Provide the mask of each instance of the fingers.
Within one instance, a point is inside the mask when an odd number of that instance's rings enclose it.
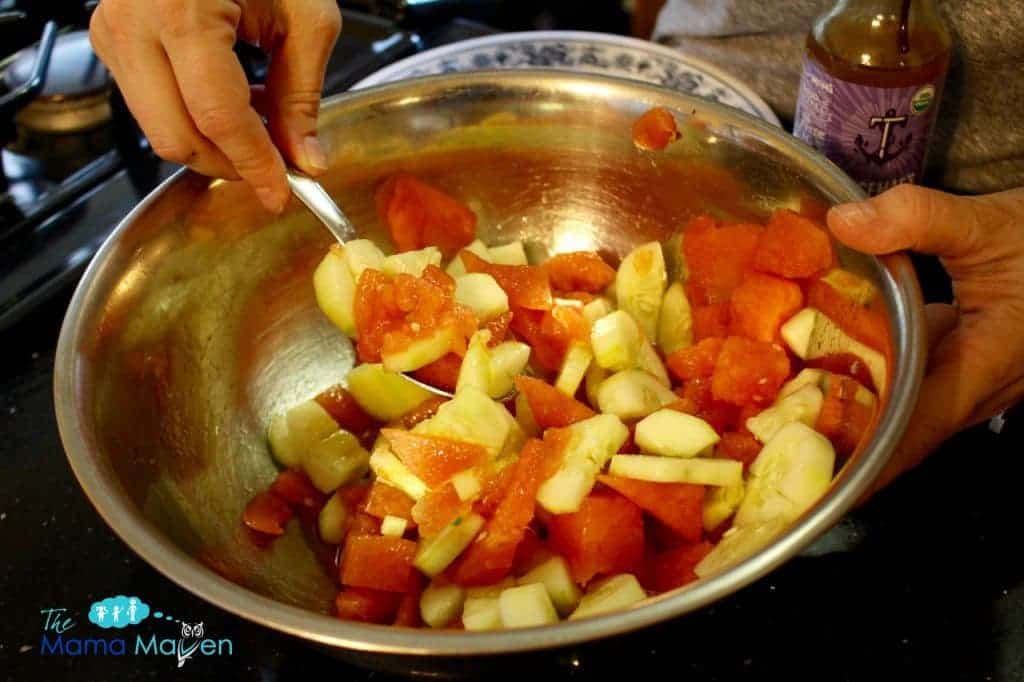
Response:
[[[302,170],[311,174],[318,174],[327,169],[327,156],[317,136],[317,118],[326,65],[341,29],[341,19],[337,4],[332,0],[307,0],[307,2],[284,4],[279,41],[273,49],[267,83],[267,107],[268,125],[272,136],[286,157]]]
[[[281,212],[288,201],[289,193],[283,161],[256,111],[250,105],[250,91],[242,68],[232,50],[237,20],[233,22],[185,21],[165,31],[163,37],[175,79],[181,86],[181,95],[189,115],[202,135],[215,143],[234,168],[238,175],[251,185],[262,203],[271,211]]]
[[[831,209],[827,216],[828,225],[840,240],[855,249],[869,253],[883,254],[907,249],[953,259],[974,253],[984,236],[985,229],[995,218],[994,212],[985,202],[969,197],[960,197],[911,185],[900,185],[868,201],[840,205]]]

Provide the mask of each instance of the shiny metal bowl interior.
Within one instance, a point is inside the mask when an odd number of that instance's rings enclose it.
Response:
[[[343,379],[354,361],[352,345],[331,327],[315,306],[310,277],[331,236],[296,202],[278,219],[263,213],[247,187],[179,172],[126,218],[95,258],[71,303],[59,343],[55,387],[59,425],[71,465],[90,500],[125,542],[166,576],[214,604],[264,625],[330,646],[369,652],[427,655],[471,655],[532,650],[595,639],[678,616],[733,592],[785,561],[836,522],[879,472],[907,423],[923,363],[920,295],[905,257],[877,261],[843,251],[844,264],[873,278],[885,292],[893,324],[896,375],[872,441],[847,464],[824,499],[787,533],[760,554],[722,574],[616,614],[544,628],[488,633],[421,631],[346,623],[329,616],[335,585],[321,554],[296,524],[266,550],[253,544],[240,521],[243,505],[276,474],[263,434],[270,415]],[[774,208],[823,205],[861,197],[858,188],[836,168],[776,128],[714,104],[635,82],[546,71],[461,74],[404,82],[334,98],[323,107],[322,128],[333,153],[325,184],[364,234],[387,246],[373,207],[373,188],[381,178],[398,169],[412,172],[468,201],[479,215],[480,236],[490,244],[523,238],[533,259],[558,251],[593,249],[615,259],[640,242],[666,237],[695,212],[708,211],[732,219],[761,219]],[[685,125],[682,141],[663,153],[639,153],[630,142],[631,122],[654,104],[671,108]]]

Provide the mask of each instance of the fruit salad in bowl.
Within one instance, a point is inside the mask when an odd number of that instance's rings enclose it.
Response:
[[[572,250],[531,262],[529,243],[486,244],[476,238],[476,215],[467,205],[414,175],[398,172],[376,187],[376,209],[397,251],[388,256],[370,239],[330,247],[312,277],[319,309],[355,346],[358,361],[341,384],[272,417],[267,438],[281,472],[244,510],[244,523],[263,541],[281,534],[294,515],[314,528],[319,541],[335,548],[336,616],[361,622],[476,631],[536,626],[606,614],[713,575],[758,552],[820,499],[871,428],[889,380],[890,338],[884,300],[872,282],[839,266],[830,236],[816,219],[784,208],[763,223],[730,223],[698,214],[665,241],[641,244],[616,263],[598,252]],[[674,136],[654,135],[662,147]],[[451,394],[439,397],[422,383]]]

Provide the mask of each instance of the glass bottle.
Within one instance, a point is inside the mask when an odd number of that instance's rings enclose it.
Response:
[[[929,136],[936,114],[950,58],[951,39],[931,0],[841,0],[816,21],[806,40],[807,49],[796,109],[794,134],[825,154],[873,196],[900,183],[919,183],[923,172]]]

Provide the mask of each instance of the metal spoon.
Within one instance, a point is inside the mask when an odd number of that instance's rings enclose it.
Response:
[[[331,233],[340,244],[356,238],[358,234],[353,224],[318,181],[301,172],[293,169],[287,169],[286,174],[292,192]],[[403,372],[405,378],[416,385],[433,394],[452,399],[453,394],[421,381]]]

